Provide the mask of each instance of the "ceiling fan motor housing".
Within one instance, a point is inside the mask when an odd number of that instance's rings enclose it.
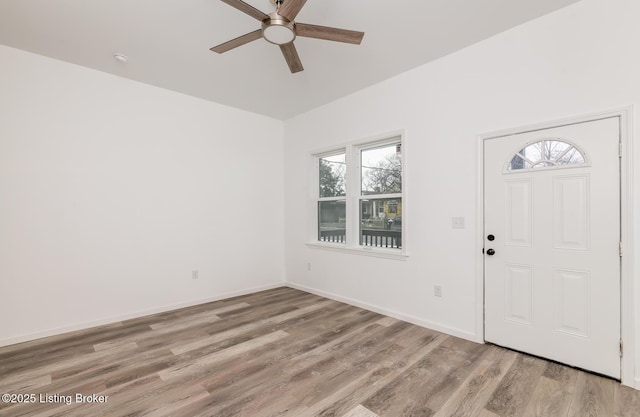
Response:
[[[262,32],[264,39],[273,44],[280,45],[286,44],[294,41],[296,37],[295,28],[295,23],[274,12],[274,13],[269,14],[269,19],[262,20]]]

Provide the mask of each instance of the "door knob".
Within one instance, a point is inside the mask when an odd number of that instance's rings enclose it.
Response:
[[[491,256],[495,254],[495,250],[493,249],[489,249],[486,251],[487,255],[490,255]]]

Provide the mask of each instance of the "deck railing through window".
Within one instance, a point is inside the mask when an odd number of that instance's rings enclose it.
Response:
[[[360,244],[364,246],[390,248],[401,248],[401,231],[385,230],[378,230],[362,229],[361,231]],[[346,235],[344,229],[337,229],[335,230],[320,230],[320,241],[339,243],[346,243]]]
[[[328,242],[341,243],[346,243],[346,233],[345,229],[336,229],[332,230],[320,230],[320,241]]]

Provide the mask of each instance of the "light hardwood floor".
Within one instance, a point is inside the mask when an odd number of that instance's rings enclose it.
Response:
[[[386,417],[451,416],[478,417],[538,416],[561,417],[609,416],[622,417],[640,416],[640,393],[611,380],[494,346],[477,344],[289,288],[280,288],[11,346],[0,349],[0,393],[35,394],[35,403],[0,403],[0,416],[240,416],[253,417],[288,416]],[[76,394],[105,396],[105,403],[76,403]]]

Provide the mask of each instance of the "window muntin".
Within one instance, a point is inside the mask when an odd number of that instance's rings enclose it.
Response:
[[[317,193],[316,204],[317,240],[348,249],[363,248],[402,250],[402,204],[403,200],[402,187],[403,174],[400,136],[389,139],[349,146],[342,150],[316,155]]]
[[[507,166],[507,172],[516,172],[521,170],[525,170],[543,168],[560,168],[587,164],[587,160],[585,154],[574,145],[560,139],[553,138],[537,141],[529,144],[514,155]]]

